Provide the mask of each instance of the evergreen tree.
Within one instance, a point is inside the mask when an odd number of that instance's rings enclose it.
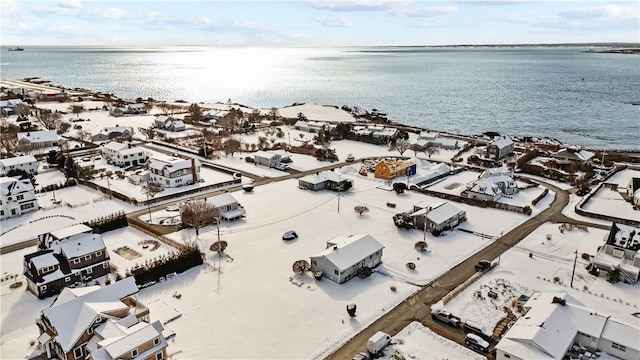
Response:
[[[72,157],[67,157],[64,163],[64,169],[63,171],[66,178],[77,178],[78,174],[78,169],[77,165]]]

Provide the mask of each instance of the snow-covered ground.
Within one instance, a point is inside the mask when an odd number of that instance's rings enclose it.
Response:
[[[604,186],[602,186],[582,207],[582,209],[589,212],[621,218],[639,221],[640,219],[640,211],[634,210],[632,204],[624,199],[618,191]]]
[[[479,360],[486,359],[486,357],[477,353],[450,340],[440,336],[418,322],[412,322],[392,338],[392,343],[384,350],[384,354],[380,359],[384,360],[407,359],[468,359]]]
[[[514,301],[522,294],[529,295],[535,291],[548,292],[567,292],[587,306],[595,309],[600,313],[607,313],[640,327],[640,320],[631,314],[639,311],[638,297],[640,293],[640,286],[620,283],[612,284],[604,278],[598,278],[589,274],[585,268],[589,261],[580,258],[583,253],[595,255],[599,246],[603,245],[607,231],[590,227],[587,231],[575,229],[561,233],[557,224],[547,223],[537,229],[516,246],[509,250],[500,257],[500,264],[447,303],[444,308],[461,317],[463,321],[469,319],[479,323],[491,330],[506,314],[502,308],[506,307],[515,312]],[[571,284],[572,269],[577,250],[577,263],[572,289]],[[488,298],[487,294],[491,289],[498,294],[496,299]],[[433,307],[442,307],[442,302]],[[551,235],[551,240],[547,240],[547,235]]]
[[[209,358],[212,346],[218,358],[321,358],[418,289],[414,284],[427,283],[494,240],[454,230],[436,238],[426,233],[429,252],[419,254],[414,248],[415,242],[423,240],[425,234],[418,230],[398,230],[392,222],[393,213],[407,210],[420,201],[439,202],[443,200],[410,192],[398,195],[380,187],[380,182],[362,178],[354,178],[354,188],[339,195],[329,191],[316,192],[298,189],[296,180],[288,180],[256,187],[252,193],[238,192],[232,193],[247,210],[247,218],[234,222],[224,222],[221,227],[221,238],[230,243],[222,260],[208,248],[218,238],[215,226],[202,228],[197,238],[191,228],[168,235],[178,241],[196,240],[207,255],[207,266],[192,269],[172,279],[142,290],[138,299],[147,303],[160,300],[183,315],[166,326],[178,336],[170,343],[169,352],[176,358]],[[371,277],[363,280],[356,278],[340,286],[326,279],[316,281],[308,275],[296,278],[291,269],[293,261],[306,259],[324,249],[327,241],[337,236],[370,233],[384,245],[383,263]],[[23,288],[2,297],[2,323],[12,322],[11,331],[2,330],[3,353],[20,357],[31,352],[28,341],[38,336],[33,320],[52,300],[37,300]],[[527,216],[491,209],[481,209],[459,204],[454,204],[467,212],[468,221],[460,226],[481,233],[497,236],[526,220]],[[112,257],[122,273],[129,264],[112,252],[112,247],[127,246],[146,256],[149,249],[138,249],[138,242],[147,236],[129,228],[103,234]],[[2,255],[2,272],[22,273],[21,260],[25,250]],[[282,232],[295,229],[300,237],[295,241],[286,243],[281,240]],[[344,308],[350,301],[359,305],[357,318],[350,318]],[[356,205],[366,205],[371,211],[361,216],[353,211]],[[154,218],[168,215],[163,209],[152,214]],[[416,270],[408,270],[405,264],[410,261],[416,264]],[[397,203],[395,210],[386,206],[387,202]],[[152,314],[151,319],[163,318],[163,314]],[[25,314],[20,319],[14,317],[13,312]],[[182,295],[179,300],[172,296],[176,292]]]

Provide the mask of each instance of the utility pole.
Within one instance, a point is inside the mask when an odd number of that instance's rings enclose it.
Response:
[[[220,217],[216,218],[217,237],[218,251],[218,271],[217,288],[216,292],[219,293],[220,284],[221,270],[221,260],[222,256],[220,238],[220,234],[219,225]]]
[[[339,189],[338,194],[338,200],[337,211],[339,214],[340,206],[340,201],[341,193]]]
[[[573,288],[573,283],[576,266],[577,260],[577,255],[578,249],[576,249],[575,253],[573,269],[572,274],[570,287]]]
[[[424,232],[423,241],[427,242],[426,241],[427,225],[428,219],[427,221],[427,216],[430,210],[430,207],[425,207],[424,222]]]

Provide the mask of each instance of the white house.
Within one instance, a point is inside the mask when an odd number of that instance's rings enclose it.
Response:
[[[257,151],[254,155],[254,160],[256,164],[261,165],[267,166],[272,168],[280,164],[282,157],[278,154],[273,152],[263,151]]]
[[[574,162],[584,163],[594,157],[595,155],[594,153],[583,149],[579,146],[573,145],[566,148],[562,149],[555,153],[550,156],[556,159],[560,161],[558,162],[565,163]]]
[[[35,148],[42,148],[58,146],[58,144],[60,141],[60,137],[54,129],[49,131],[44,131],[22,132],[18,133],[17,136],[18,141],[20,144],[29,145]]]
[[[0,219],[11,218],[9,217],[18,216],[25,213],[38,210],[39,208],[38,202],[35,196],[35,192],[32,184],[29,179],[21,180],[10,177],[0,177]]]
[[[124,167],[142,165],[146,163],[148,156],[146,150],[141,147],[132,146],[116,142],[110,142],[102,147],[101,151],[105,159],[117,166]]]
[[[129,113],[134,114],[146,114],[147,112],[147,110],[144,103],[134,103],[136,104],[132,104],[128,105],[127,109]]]
[[[11,115],[15,114],[15,108],[19,105],[23,103],[22,100],[18,99],[11,99],[7,100],[4,100],[0,101],[0,108],[2,112],[3,113],[7,115]]]
[[[444,202],[434,206],[424,203],[419,203],[414,206],[413,210],[410,214],[414,220],[415,228],[429,231],[433,233],[437,233],[454,227],[460,223],[466,221],[466,212],[457,208],[449,202]],[[425,226],[425,217],[426,219],[426,229]]]
[[[488,201],[496,201],[504,195],[513,195],[518,193],[519,189],[515,180],[508,169],[505,167],[486,169],[479,177],[479,179],[467,185],[467,188],[460,195],[464,197]]]
[[[7,173],[12,170],[23,170],[30,174],[36,174],[38,170],[38,163],[33,155],[27,155],[25,156],[21,156],[3,159],[0,159],[0,176],[4,176]]]
[[[159,183],[165,187],[175,187],[192,184],[200,180],[200,172],[201,164],[199,160],[194,158],[186,159],[165,155],[157,155],[149,159],[147,164],[150,174],[150,181]]]
[[[51,306],[41,311],[40,317],[35,320],[39,330],[38,347],[44,350],[44,355],[49,359],[59,359],[63,360],[76,359],[107,360],[123,359],[132,360],[152,359],[157,360],[166,359],[167,342],[162,332],[164,328],[160,322],[149,323],[149,308],[137,300],[138,289],[133,276],[103,287],[93,286],[78,288],[65,288]]]
[[[336,191],[345,191],[353,186],[353,182],[339,174],[332,171],[324,171],[317,174],[311,174],[303,177],[298,180],[299,187],[315,191],[325,189]]]
[[[182,120],[178,120],[170,116],[160,115],[154,119],[154,126],[159,129],[162,129],[174,132],[183,131],[186,129],[184,122]]]
[[[219,212],[220,216],[223,220],[235,220],[245,216],[246,211],[231,194],[226,193],[209,198],[207,201],[211,203]]]
[[[631,178],[628,184],[626,189],[627,197],[631,203],[637,207],[640,207],[640,178],[638,177],[635,177]]]
[[[322,276],[331,280],[339,284],[343,283],[356,276],[359,269],[366,267],[373,269],[380,264],[384,247],[383,245],[370,235],[366,234],[361,235],[343,236],[335,238],[327,242],[327,248],[319,253],[311,257],[311,272],[322,272]]]
[[[541,359],[561,359],[565,358],[582,359],[591,359],[590,354],[599,351],[619,359],[640,359],[640,329],[637,324],[626,324],[597,309],[588,308],[567,293],[534,293],[524,305],[526,313],[518,319],[515,323],[506,333],[495,347],[497,360]]]
[[[505,157],[513,152],[515,145],[512,139],[508,136],[502,136],[497,138],[490,142],[487,146],[486,153],[486,157],[495,160],[499,160]]]

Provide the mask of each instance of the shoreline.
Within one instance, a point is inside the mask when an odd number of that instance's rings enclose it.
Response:
[[[601,148],[566,142],[559,139],[546,136],[526,135],[516,135],[496,132],[490,129],[480,134],[473,134],[453,133],[436,129],[421,127],[400,122],[383,117],[382,123],[393,127],[405,129],[418,133],[422,131],[430,131],[437,132],[447,137],[468,141],[491,141],[486,134],[503,135],[509,136],[520,142],[530,142],[536,144],[555,145],[562,147],[577,145],[587,150],[628,154],[635,154],[640,153],[640,148],[630,149]],[[109,101],[114,102],[120,101],[133,103],[137,99],[124,99],[112,93],[106,93],[84,88],[70,88],[65,85],[53,83],[49,80],[45,80],[38,77],[28,77],[20,79],[0,79],[0,87],[11,87],[6,85],[22,86],[27,89],[35,91],[61,90],[71,97],[95,96],[99,95],[109,97]],[[174,103],[191,104],[192,102],[182,99],[172,101],[152,99],[156,103]],[[289,105],[282,106],[278,109],[313,103],[304,103],[294,102]],[[252,109],[264,110],[266,109],[235,103],[233,104]],[[485,47],[496,46],[528,46],[526,45],[480,45]],[[321,106],[327,106],[341,109],[340,105],[317,104]],[[379,123],[366,118],[362,123]],[[357,124],[359,118],[356,114],[351,113]],[[477,45],[456,45],[455,47],[475,46]],[[628,102],[632,105],[639,105],[640,102]],[[542,46],[568,46],[566,45],[538,45]],[[377,111],[377,109],[367,109],[368,114],[372,111]],[[599,53],[590,49],[584,52]],[[221,100],[216,102],[208,102],[209,104],[218,103],[222,104]],[[640,47],[634,50],[640,52]],[[604,52],[617,50],[603,50]],[[106,99],[100,99],[96,101],[103,101]],[[282,117],[286,119],[293,119],[286,117]],[[69,102],[68,98],[65,102]]]

